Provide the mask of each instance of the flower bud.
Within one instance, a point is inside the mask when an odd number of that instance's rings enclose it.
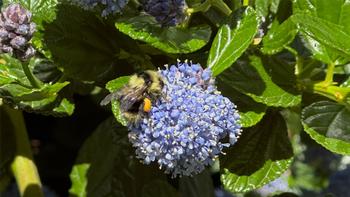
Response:
[[[18,4],[11,4],[2,11],[0,17],[0,43],[1,41],[0,53],[8,53],[23,61],[25,61],[34,56],[35,52],[34,48],[28,43],[32,37],[35,30],[35,24],[31,20],[31,13],[20,5]]]
[[[175,26],[179,24],[184,21],[186,17],[185,10],[187,7],[185,0],[145,0],[143,4],[144,11],[155,18],[162,26]]]
[[[113,14],[120,13],[122,10],[127,4],[128,0],[71,0],[71,3],[77,5],[86,10],[93,10],[97,8],[102,8],[102,11],[101,16],[106,17]]]

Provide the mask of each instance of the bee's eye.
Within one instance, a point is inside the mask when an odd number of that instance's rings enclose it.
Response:
[[[152,105],[151,100],[147,98],[144,98],[144,102],[143,111],[146,112],[150,112]]]

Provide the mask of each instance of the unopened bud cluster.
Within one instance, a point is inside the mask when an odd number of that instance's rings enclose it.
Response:
[[[185,0],[144,0],[143,5],[144,11],[155,18],[163,27],[168,26],[175,26],[181,23],[185,20],[186,16],[185,11],[187,7]]]
[[[0,53],[6,53],[10,54],[23,61],[25,61],[32,57],[35,53],[35,49],[31,45],[29,42],[32,37],[36,27],[35,23],[31,22],[31,13],[20,5],[18,4],[11,4],[2,11],[0,17]]]
[[[128,1],[129,0],[71,0],[72,3],[79,6],[84,9],[87,10],[91,10],[100,9],[102,10],[101,15],[102,17],[106,17],[113,14],[120,13],[125,6],[127,5]]]

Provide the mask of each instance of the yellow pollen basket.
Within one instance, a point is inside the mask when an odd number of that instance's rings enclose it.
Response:
[[[144,104],[143,108],[144,112],[150,112],[152,105],[151,100],[147,98],[144,98]]]

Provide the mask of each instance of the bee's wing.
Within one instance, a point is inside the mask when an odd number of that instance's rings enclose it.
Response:
[[[121,105],[120,106],[122,111],[128,111],[135,106],[134,105],[134,104],[142,102],[144,97],[144,93],[147,87],[143,86],[144,87],[139,87],[129,88],[120,94],[119,100]]]
[[[109,104],[112,100],[115,100],[119,98],[120,96],[119,92],[117,91],[112,93],[111,93],[106,96],[100,103],[100,105],[104,106],[105,105]]]

